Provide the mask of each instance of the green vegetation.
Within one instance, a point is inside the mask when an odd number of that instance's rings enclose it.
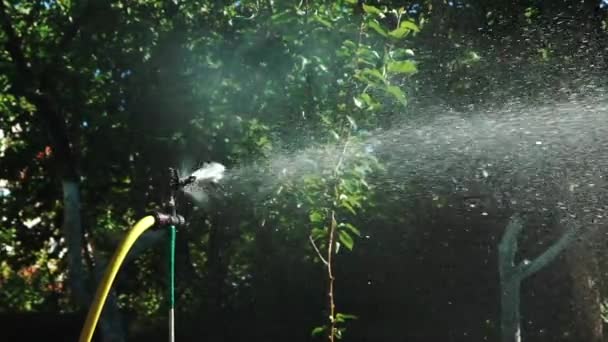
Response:
[[[233,341],[247,339],[257,341],[357,340],[357,332],[368,338],[394,320],[393,332],[402,329],[403,320],[432,334],[440,330],[419,323],[424,320],[453,318],[456,313],[440,314],[433,309],[418,318],[405,306],[421,288],[407,288],[412,264],[428,251],[417,251],[416,244],[428,238],[422,227],[447,209],[448,196],[428,196],[414,200],[397,195],[416,191],[420,183],[395,180],[392,189],[376,189],[371,181],[388,172],[379,157],[358,148],[381,130],[429,116],[423,109],[433,105],[468,111],[497,107],[514,99],[567,98],[569,89],[605,81],[606,60],[601,55],[607,46],[606,13],[594,0],[573,5],[554,1],[390,1],[322,0],[280,1],[36,0],[0,2],[0,312],[78,312],[86,309],[103,268],[127,228],[148,211],[164,207],[167,166],[191,167],[207,159],[224,163],[229,170],[255,166],[260,173],[271,170],[273,158],[313,146],[334,146],[315,175],[279,178],[259,197],[237,191],[207,208],[186,208],[191,224],[177,235],[177,320],[182,340]],[[166,307],[166,259],[163,236],[152,231],[144,240],[119,278],[100,327],[103,339],[118,341],[164,336]],[[499,339],[496,312],[480,309],[477,322],[464,322],[472,340]],[[386,310],[381,312],[371,304],[357,304],[363,296]],[[420,340],[447,340],[448,332]],[[437,244],[450,237],[433,235]],[[403,340],[404,333],[385,340]]]

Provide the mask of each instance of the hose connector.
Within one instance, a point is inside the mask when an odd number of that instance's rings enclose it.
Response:
[[[186,222],[184,217],[180,215],[171,215],[159,212],[155,212],[151,214],[155,219],[155,223],[158,225],[163,226],[168,225],[181,226],[185,225]]]

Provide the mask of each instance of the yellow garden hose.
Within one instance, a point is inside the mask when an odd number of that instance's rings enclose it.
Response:
[[[114,254],[111,261],[106,270],[102,280],[97,290],[92,304],[87,315],[86,320],[80,335],[79,342],[90,342],[93,336],[95,328],[100,316],[105,302],[113,282],[123,262],[129,251],[138,238],[147,230],[153,226],[156,222],[155,217],[150,215],[143,218],[136,223],[129,231]]]

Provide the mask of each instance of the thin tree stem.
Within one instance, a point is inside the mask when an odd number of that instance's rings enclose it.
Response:
[[[328,265],[328,261],[324,258],[321,252],[314,241],[314,240],[311,234],[309,237],[309,240],[315,251],[320,259],[324,264],[326,266]]]
[[[329,236],[329,240],[327,256],[327,268],[329,284],[328,295],[329,306],[330,312],[330,321],[329,342],[335,342],[336,325],[335,314],[334,289],[334,281],[332,260],[334,241],[335,233],[337,225],[335,218],[335,213],[336,212],[332,211],[331,216],[331,222]]]

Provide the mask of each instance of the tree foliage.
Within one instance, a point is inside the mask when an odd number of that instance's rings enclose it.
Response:
[[[370,186],[369,178],[384,173],[381,161],[360,146],[379,129],[416,117],[415,109],[438,99],[455,108],[496,104],[517,91],[532,96],[560,88],[568,71],[555,65],[578,66],[575,59],[594,59],[592,71],[604,69],[606,63],[593,53],[605,47],[606,15],[589,0],[576,7],[545,2],[425,1],[209,1],[39,0],[33,1],[3,1],[0,6],[0,241],[0,310],[46,310],[69,311],[86,308],[100,271],[128,226],[147,211],[163,207],[167,191],[165,169],[171,165],[188,169],[205,160],[215,160],[235,169],[256,168],[277,178],[266,188],[250,184],[256,196],[239,188],[208,208],[187,208],[191,226],[178,235],[178,303],[189,329],[211,337],[233,336],[228,318],[261,314],[246,327],[256,337],[291,337],[270,322],[272,317],[286,317],[286,326],[300,330],[307,340],[311,331],[340,338],[345,332],[346,322],[362,314],[342,305],[341,298],[361,290],[340,277],[342,267],[353,261],[369,233],[392,243],[389,232],[399,232],[413,218],[393,213],[422,204],[394,200]],[[116,302],[123,313],[134,318],[133,335],[146,322],[158,323],[164,316],[164,254],[159,247],[134,256],[116,285]],[[276,158],[312,146],[330,146],[314,172],[283,178],[276,175]],[[283,299],[301,296],[301,310],[282,307],[272,296]],[[556,13],[567,13],[568,27],[553,24]],[[578,30],[578,23],[586,27],[576,42],[563,38]],[[67,196],[66,183],[77,186],[77,199]],[[150,246],[159,246],[160,235],[149,235]],[[199,327],[200,316],[208,320],[209,331]],[[329,281],[333,287],[332,300],[325,298]],[[300,294],[275,293],[284,287]],[[330,265],[327,250],[335,256]],[[368,217],[373,207],[375,221]]]

